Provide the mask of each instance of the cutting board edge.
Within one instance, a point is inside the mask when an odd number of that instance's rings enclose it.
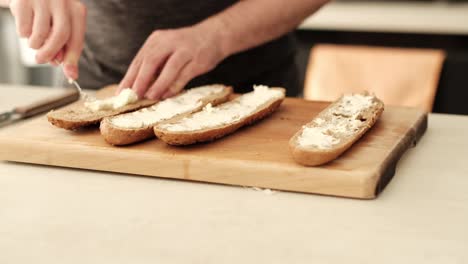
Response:
[[[103,155],[98,153],[105,150],[95,149],[88,159],[94,162],[83,164],[77,164],[75,160],[82,155],[81,150],[63,146],[62,144],[47,144],[50,153],[40,153],[38,150],[42,150],[41,143],[34,140],[21,140],[22,144],[18,144],[17,140],[4,138],[0,137],[0,146],[15,146],[15,152],[0,151],[0,160],[90,170],[173,179],[241,186],[257,187],[294,192],[319,194],[362,199],[372,199],[375,181],[371,179],[379,172],[375,170],[370,171],[358,170],[352,172],[335,170],[331,171],[326,169],[305,167],[300,166],[292,167],[287,170],[277,170],[273,167],[280,166],[270,162],[265,162],[271,166],[258,168],[258,163],[250,161],[230,160],[225,159],[217,161],[213,161],[208,158],[189,159],[189,156],[179,156],[163,155],[156,159],[152,159],[145,153],[137,154],[136,163],[131,169],[112,157],[102,160]],[[152,170],[148,170],[148,163],[167,162],[167,166],[157,166]],[[236,175],[230,174],[219,175],[220,171],[236,172]],[[135,151],[124,155],[122,159],[135,155]],[[323,177],[328,177],[328,182],[324,182]],[[211,162],[210,166],[206,166],[205,162]],[[256,171],[256,175],[252,177],[252,171]],[[155,173],[147,173],[151,171]]]
[[[375,197],[377,197],[385,188],[396,174],[396,168],[400,159],[404,156],[408,149],[416,146],[419,141],[424,135],[427,130],[428,126],[428,114],[424,112],[418,111],[418,117],[407,132],[408,133],[403,134],[398,144],[393,148],[392,155],[389,155],[386,159],[381,165],[380,176],[378,180],[375,184]]]

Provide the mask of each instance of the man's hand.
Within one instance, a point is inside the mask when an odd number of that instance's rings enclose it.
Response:
[[[194,25],[195,26],[172,30],[158,30],[151,34],[138,53],[131,64],[124,78],[120,84],[120,90],[126,88],[131,88],[142,98],[157,99],[170,97],[180,92],[188,82],[194,78],[211,70],[225,57],[219,45],[219,38],[216,34],[217,28],[212,24],[207,26]]]
[[[233,54],[255,47],[272,40],[294,29],[308,16],[317,10],[329,0],[291,0],[287,1],[281,0],[247,0],[239,1],[223,11],[210,17],[191,27],[173,30],[156,31],[149,37],[131,64],[124,78],[120,84],[120,89],[131,87],[139,96],[154,99],[167,98],[177,93],[192,79],[211,70],[223,59]]]
[[[33,49],[37,50],[36,59],[37,63],[47,63],[64,62],[64,73],[70,78],[77,79],[78,75],[78,60],[82,52],[84,39],[86,16],[86,10],[84,5],[78,0],[11,0],[9,6],[16,22],[18,34],[22,37],[29,39],[29,46]]]

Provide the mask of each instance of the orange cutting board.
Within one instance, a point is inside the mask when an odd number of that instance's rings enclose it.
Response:
[[[427,126],[427,114],[409,108],[387,107],[378,122],[351,148],[336,160],[320,167],[305,167],[295,163],[289,153],[288,142],[291,136],[329,104],[328,103],[307,101],[300,99],[287,98],[277,112],[268,118],[254,125],[244,128],[233,134],[211,143],[182,147],[171,147],[159,140],[152,140],[126,147],[112,147],[105,142],[96,128],[76,132],[66,131],[55,127],[48,123],[44,115],[0,129],[0,160],[104,171],[224,184],[267,188],[290,191],[368,199],[375,198],[391,179],[395,172],[396,163],[407,149],[415,144],[424,133]]]

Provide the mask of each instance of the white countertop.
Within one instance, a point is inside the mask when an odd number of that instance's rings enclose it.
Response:
[[[335,1],[328,4],[315,14],[311,16],[301,25],[300,29],[316,29],[327,30],[350,31],[386,32],[409,33],[452,34],[468,35],[468,3],[415,2],[410,2],[398,1],[393,2],[351,1],[348,2],[344,1],[337,2]]]
[[[0,162],[0,263],[251,263],[425,263],[468,263],[468,117],[430,114],[428,130],[416,148],[409,150],[399,163],[395,177],[376,200],[356,200],[294,193],[278,192],[272,195],[244,188],[88,171],[4,162]],[[58,91],[1,86],[0,110],[5,110],[27,98],[31,101]]]

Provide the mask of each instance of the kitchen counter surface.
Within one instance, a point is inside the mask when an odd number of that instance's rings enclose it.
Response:
[[[300,28],[305,30],[310,29],[329,30],[348,31],[414,33],[441,34],[468,35],[468,3],[464,2],[457,3],[457,2],[446,3],[442,2],[402,1],[332,1],[325,6],[315,14],[306,19]]]
[[[358,200],[294,193],[278,192],[270,193],[246,188],[187,182],[163,179],[4,162],[0,162],[0,263],[319,263],[468,263],[468,138],[468,117],[432,114],[429,117],[429,128],[417,147],[408,151],[399,162],[395,177],[376,200]],[[6,110],[25,101],[33,101],[60,90],[0,85],[0,110]]]

